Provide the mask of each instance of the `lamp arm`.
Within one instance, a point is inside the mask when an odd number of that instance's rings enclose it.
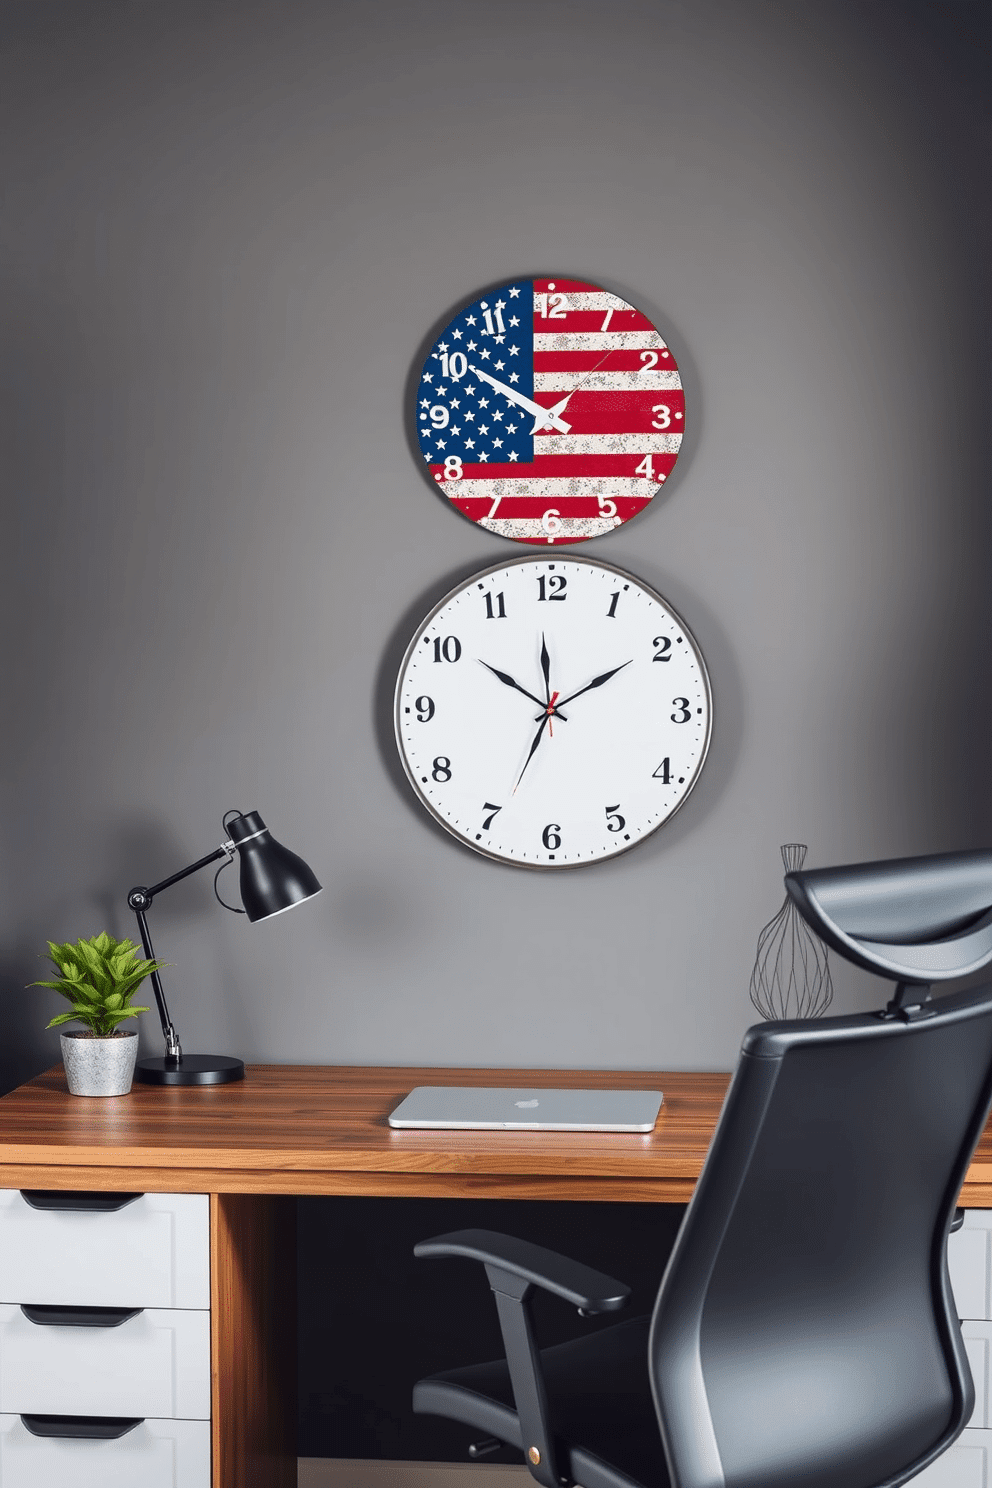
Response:
[[[235,851],[233,842],[227,842],[213,852],[151,887],[137,886],[129,892],[127,902],[136,917],[143,950],[146,960],[154,960],[154,953],[145,913],[150,906],[155,895],[206,866],[224,857],[231,861]],[[182,1059],[181,1044],[169,1013],[160,976],[157,969],[151,972],[150,977],[166,1044],[166,1058],[178,1062]]]

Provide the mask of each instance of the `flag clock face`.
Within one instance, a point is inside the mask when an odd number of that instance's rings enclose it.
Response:
[[[541,555],[486,569],[445,597],[413,636],[400,670],[395,697],[395,725],[399,751],[415,792],[438,821],[459,840],[491,858],[530,868],[566,869],[612,857],[640,843],[672,816],[690,793],[706,758],[711,726],[710,688],[703,658],[686,624],[666,601],[628,573],[584,558]]]
[[[492,532],[517,541],[549,546],[580,542],[610,532],[643,509],[668,478],[678,456],[684,425],[684,396],[676,361],[652,322],[626,301],[589,283],[561,278],[545,278],[508,283],[476,299],[454,317],[427,355],[418,387],[415,415],[421,453],[438,488],[460,511]]]

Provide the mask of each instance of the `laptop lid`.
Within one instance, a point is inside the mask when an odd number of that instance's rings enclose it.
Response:
[[[419,1086],[413,1089],[388,1118],[390,1126],[397,1129],[414,1128],[481,1130],[648,1132],[654,1127],[663,1098],[661,1091],[607,1089],[487,1088],[452,1086]]]

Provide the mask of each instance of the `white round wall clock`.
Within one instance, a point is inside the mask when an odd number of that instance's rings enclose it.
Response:
[[[438,488],[462,513],[499,536],[542,546],[576,543],[610,532],[643,509],[672,473],[681,444],[685,413],[680,373],[670,349],[649,319],[626,301],[592,283],[556,277],[515,281],[486,292],[459,311],[428,351],[417,389],[415,415],[421,453]]]
[[[678,810],[699,778],[712,731],[710,686],[702,654],[684,621],[667,601],[633,576],[611,565],[583,558],[541,555],[487,568],[448,594],[416,630],[400,668],[395,697],[395,729],[400,756],[421,803],[459,840],[489,857],[518,866],[547,869],[571,868],[617,855],[642,842]]]

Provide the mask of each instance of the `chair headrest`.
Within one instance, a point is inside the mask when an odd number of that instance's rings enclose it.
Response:
[[[992,962],[992,852],[971,851],[794,872],[785,876],[786,889],[806,921],[829,946],[858,966],[895,980],[922,983],[950,980],[978,970]]]

